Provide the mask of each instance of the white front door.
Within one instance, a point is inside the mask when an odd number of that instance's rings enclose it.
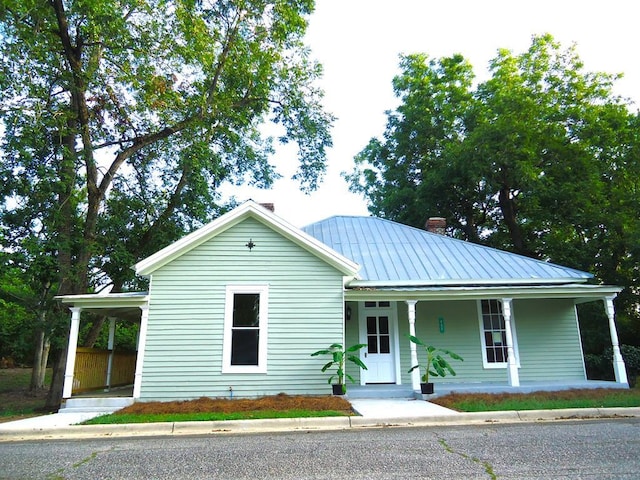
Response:
[[[396,383],[396,324],[395,305],[388,302],[361,302],[359,307],[360,333],[360,341],[368,345],[363,350],[363,360],[368,369],[361,371],[365,383]]]

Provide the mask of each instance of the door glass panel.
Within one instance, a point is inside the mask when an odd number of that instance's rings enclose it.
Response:
[[[380,316],[382,317],[379,317],[379,332],[381,335],[384,334],[389,334],[389,321],[388,317],[384,316]]]
[[[368,308],[375,308],[376,306],[376,302],[374,301],[366,301],[364,304],[365,307]]]
[[[388,301],[382,301],[378,303],[378,306],[382,308],[386,308],[390,307],[390,302]]]
[[[385,354],[389,354],[390,352],[390,340],[388,335],[381,335],[379,339],[380,341],[380,353]]]
[[[370,335],[374,335],[378,333],[376,318],[377,317],[371,316],[367,318],[367,334]]]
[[[377,342],[377,336],[375,335],[368,335],[367,339],[368,339],[367,345],[367,350],[369,354],[374,354],[378,353]]]

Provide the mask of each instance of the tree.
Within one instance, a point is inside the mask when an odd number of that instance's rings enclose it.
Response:
[[[401,73],[392,82],[402,105],[389,114],[383,140],[375,138],[355,157],[356,167],[348,177],[352,191],[361,193],[370,201],[370,212],[422,228],[427,216],[446,216],[451,234],[461,238],[594,272],[599,280],[626,287],[617,300],[618,319],[623,331],[621,335],[640,330],[638,278],[640,227],[640,204],[638,200],[638,171],[640,167],[638,115],[631,113],[627,102],[613,95],[611,87],[617,76],[585,71],[574,46],[565,50],[550,35],[534,36],[529,50],[517,55],[502,49],[490,63],[490,78],[473,88],[471,66],[459,55],[434,61],[423,55],[401,56]]]
[[[33,368],[29,391],[34,392],[44,387],[44,379],[52,337],[56,328],[60,326],[60,316],[56,311],[53,297],[55,289],[55,261],[51,253],[40,251],[38,242],[31,238],[24,241],[22,252],[9,254],[0,251],[0,302],[2,306],[0,318],[0,331],[2,350],[1,354],[11,356],[21,364],[31,364]],[[31,252],[30,257],[25,257],[23,252]]]
[[[124,266],[223,211],[217,187],[224,181],[268,186],[278,174],[268,160],[274,141],[262,133],[261,125],[268,121],[281,125],[281,142],[294,141],[298,146],[300,167],[295,175],[304,190],[313,189],[324,170],[325,148],[331,144],[329,129],[333,118],[321,109],[322,92],[314,85],[322,69],[310,59],[302,39],[314,0],[6,0],[0,7],[0,119],[4,132],[1,192],[6,201],[2,210],[2,224],[12,232],[9,248],[18,248],[22,237],[37,229],[57,258],[58,294],[84,293],[102,283],[114,281],[123,288],[135,281]],[[60,402],[64,347],[53,379],[48,408],[55,408]]]

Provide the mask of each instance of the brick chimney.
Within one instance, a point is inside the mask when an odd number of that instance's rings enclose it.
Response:
[[[274,203],[260,203],[261,206],[266,209],[274,213],[275,213],[275,208]]]
[[[446,229],[446,219],[442,217],[431,217],[426,221],[425,228],[428,232],[437,234],[441,235],[445,235]]]

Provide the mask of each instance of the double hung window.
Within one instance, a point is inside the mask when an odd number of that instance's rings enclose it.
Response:
[[[508,359],[508,354],[506,324],[504,318],[501,301],[493,299],[491,300],[482,300],[479,302],[480,318],[480,326],[483,355],[483,363],[486,368],[497,368],[506,367]],[[512,336],[514,344],[514,349],[517,363],[517,353],[514,321],[512,317],[511,322]]]
[[[223,355],[223,363],[222,372],[227,373],[235,372],[256,373],[266,373],[267,351],[268,300],[268,287],[264,285],[230,285],[226,288]]]

